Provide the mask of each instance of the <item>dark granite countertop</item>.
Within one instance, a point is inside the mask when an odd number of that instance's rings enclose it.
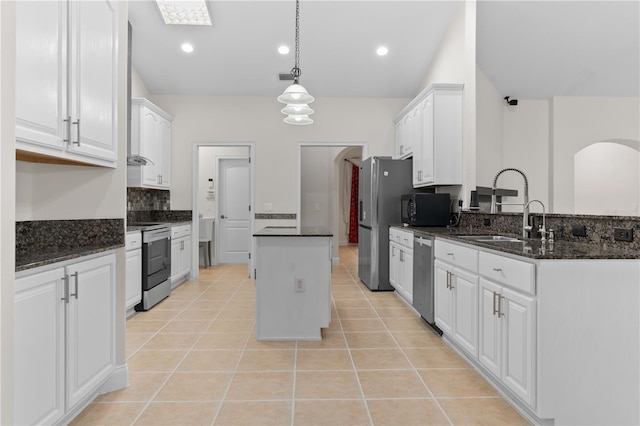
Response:
[[[306,227],[284,226],[268,226],[253,234],[254,237],[332,237],[333,235],[330,231],[323,227]]]
[[[15,254],[16,266],[15,271],[17,272],[124,247],[125,243],[124,228],[124,219],[82,219],[78,220],[53,220],[16,222],[16,247]]]
[[[640,259],[640,253],[636,250],[623,250],[605,243],[599,244],[593,244],[556,240],[552,243],[546,241],[543,245],[540,239],[522,239],[517,235],[501,232],[476,232],[470,233],[458,228],[448,227],[408,227],[401,225],[393,225],[393,227],[411,231],[417,234],[428,236],[445,238],[456,242],[534,259]],[[495,241],[476,241],[460,238],[466,235],[499,235],[497,234],[519,238],[519,242]]]
[[[73,248],[52,248],[44,252],[33,253],[23,257],[16,256],[16,266],[15,271],[17,272],[73,259],[124,247],[124,243],[110,246],[85,246]]]

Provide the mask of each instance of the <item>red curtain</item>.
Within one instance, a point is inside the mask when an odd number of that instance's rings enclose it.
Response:
[[[351,244],[358,244],[358,196],[359,174],[359,169],[356,165],[352,165],[351,191],[350,208],[349,230],[348,237],[348,242]]]

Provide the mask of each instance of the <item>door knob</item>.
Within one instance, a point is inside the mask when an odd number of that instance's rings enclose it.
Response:
[[[225,216],[223,215],[221,215],[221,219],[225,219]]]

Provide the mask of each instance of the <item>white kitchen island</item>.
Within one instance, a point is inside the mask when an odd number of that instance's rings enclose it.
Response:
[[[321,329],[328,327],[331,319],[331,245],[332,235],[326,228],[304,227],[266,227],[254,234],[256,241],[256,334],[257,340],[321,340]]]

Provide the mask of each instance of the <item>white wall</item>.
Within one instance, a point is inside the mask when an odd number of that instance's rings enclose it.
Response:
[[[476,132],[477,138],[477,186],[491,187],[495,174],[504,167],[503,162],[503,149],[502,145],[503,135],[503,126],[504,100],[492,83],[481,69],[477,67],[477,91],[476,95],[477,107],[477,128]]]
[[[263,214],[265,203],[270,203],[274,213],[296,213],[298,204],[298,184],[296,180],[298,164],[298,143],[303,142],[368,142],[370,155],[392,155],[395,136],[393,117],[408,103],[410,99],[376,99],[320,98],[314,104],[314,124],[307,126],[290,126],[282,122],[281,107],[273,97],[239,97],[175,96],[152,96],[151,100],[174,117],[172,124],[172,163],[171,208],[176,210],[191,209],[191,155],[193,142],[255,142],[256,195],[255,212]],[[260,229],[265,221],[256,222],[256,229]]]
[[[139,75],[136,69],[132,65],[131,74],[131,89],[132,93],[131,94],[132,98],[143,98],[150,99],[150,94],[144,82]]]
[[[574,210],[584,214],[628,216],[638,216],[638,208],[640,201],[640,142],[632,143],[621,142],[601,142],[590,145],[575,154],[574,159]]]
[[[519,100],[518,106],[509,106],[502,98],[503,124],[503,154],[502,163],[503,167],[512,167],[523,171],[529,180],[529,200],[538,199],[544,203],[548,212],[551,208],[549,194],[550,153],[549,142],[549,102],[545,100]],[[519,174],[512,172],[505,172],[499,178],[498,187],[518,190],[519,196],[504,198],[503,202],[522,203],[523,197],[523,179]],[[503,211],[522,212],[522,206],[504,206]],[[539,204],[532,205],[531,211],[541,211]],[[493,178],[487,183],[491,186]],[[495,170],[494,175],[500,170]]]
[[[302,146],[301,152],[300,210],[301,214],[300,221],[301,226],[322,227],[333,230],[334,220],[333,214],[334,208],[334,160],[342,148],[334,147]]]
[[[557,213],[574,213],[574,155],[586,147],[596,142],[615,140],[640,141],[640,98],[571,97],[553,97],[552,102],[552,115],[553,119],[551,131],[552,145],[552,191],[553,211]],[[602,176],[603,180],[607,177]]]

